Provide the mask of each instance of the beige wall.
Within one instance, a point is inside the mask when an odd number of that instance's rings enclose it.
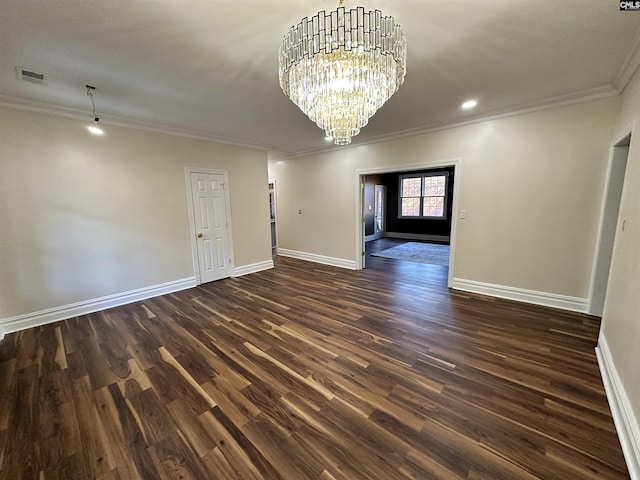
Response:
[[[458,158],[462,167],[456,183],[459,193],[459,209],[467,210],[467,219],[457,221],[454,276],[463,279],[582,298],[588,295],[611,136],[619,104],[616,97],[602,100],[489,121],[366,146],[336,149],[328,153],[270,163],[270,178],[277,179],[279,207],[279,248],[355,261],[355,173],[357,169],[382,168],[428,163]]]
[[[229,170],[234,255],[236,267],[271,260],[269,232],[267,170],[266,152],[185,138],[105,125],[106,134],[102,137],[91,136],[85,129],[86,122],[10,109],[0,109],[0,319],[160,284],[193,276],[184,166]]]
[[[623,93],[621,110],[613,140],[617,141],[633,129],[628,159],[615,243],[603,318],[602,333],[606,339],[615,366],[635,414],[636,419],[640,419],[640,335],[640,130],[640,73],[638,71]],[[622,231],[622,222],[626,225]]]

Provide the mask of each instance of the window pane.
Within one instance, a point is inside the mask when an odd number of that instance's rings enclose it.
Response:
[[[423,195],[426,196],[431,196],[435,194],[433,192],[434,190],[433,180],[432,182],[433,177],[425,177],[424,180],[424,191]]]
[[[401,197],[421,197],[421,177],[414,177],[412,178],[403,178],[402,181]]]
[[[415,198],[402,198],[401,211],[401,216],[420,216],[420,198],[419,197]]]
[[[424,198],[423,209],[423,215],[426,216],[433,216],[432,211],[434,207],[433,203],[434,197],[426,197]]]
[[[425,197],[423,205],[423,216],[436,217],[440,217],[444,216],[444,197]]]
[[[424,196],[445,196],[446,176],[430,176],[428,177],[424,177]]]

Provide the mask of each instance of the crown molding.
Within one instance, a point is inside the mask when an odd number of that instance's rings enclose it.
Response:
[[[206,133],[177,128],[149,122],[145,122],[123,117],[113,116],[105,116],[100,114],[100,124],[109,125],[187,138],[201,140],[234,146],[267,151],[269,147],[263,144],[253,143],[232,138],[215,136]],[[87,112],[85,111],[48,103],[34,101],[0,94],[0,107],[45,114],[77,120],[87,121]]]
[[[624,61],[621,66],[613,83],[614,88],[620,93],[622,93],[640,65],[640,30],[639,30],[633,43]]]
[[[444,130],[550,109],[616,96],[622,91],[611,85],[607,85],[506,108],[486,112],[461,122],[428,125],[375,136],[363,141],[339,148],[346,149]],[[115,116],[101,117],[101,123],[109,125],[213,142],[228,145],[261,150],[269,152],[270,146],[230,138],[214,136],[208,134]],[[86,120],[88,115],[85,111],[48,103],[34,101],[0,94],[0,107],[53,115],[78,120]],[[267,154],[270,163],[315,155],[338,150],[334,145],[322,148],[306,150],[285,154]],[[626,80],[625,87],[638,65],[632,67],[635,61],[640,62],[640,48],[634,48],[633,53],[625,63],[625,72],[633,69]],[[637,46],[640,47],[640,38],[639,36]]]
[[[471,125],[488,121],[502,119],[545,110],[613,97],[619,95],[618,90],[611,85],[603,86],[563,95],[552,97],[537,101],[506,108],[489,111],[462,122],[448,123],[437,125],[428,125],[375,136],[364,141],[338,148],[343,149],[355,148],[367,145],[455,128]],[[268,156],[268,162],[272,163],[325,153],[332,151],[336,151],[338,147],[328,147],[319,149],[296,152],[289,154]]]

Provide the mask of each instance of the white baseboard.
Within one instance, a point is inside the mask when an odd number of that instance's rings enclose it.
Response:
[[[286,249],[278,248],[276,253],[279,255],[317,263],[343,268],[354,270],[356,269],[356,261],[331,257]]]
[[[419,234],[413,233],[391,232],[385,232],[384,235],[385,238],[391,238],[411,240],[433,241],[436,242],[449,242],[451,237],[447,236],[437,235]]]
[[[616,369],[604,334],[600,332],[596,353],[604,386],[618,435],[629,472],[631,480],[640,480],[640,428],[621,380]]]
[[[5,334],[50,323],[81,315],[87,314],[105,309],[130,303],[137,301],[194,287],[196,283],[195,277],[189,277],[183,279],[115,294],[39,311],[7,318],[0,319],[0,340]]]
[[[265,270],[274,268],[273,260],[269,260],[267,261],[259,262],[238,267],[235,268],[231,275],[232,279],[233,278]]]
[[[588,313],[588,299],[530,290],[463,279],[458,278],[454,278],[450,288],[485,295],[544,306],[584,313]]]

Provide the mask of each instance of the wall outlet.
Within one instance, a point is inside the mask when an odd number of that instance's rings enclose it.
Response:
[[[303,214],[302,213],[302,209],[299,209],[298,212],[299,215]]]

